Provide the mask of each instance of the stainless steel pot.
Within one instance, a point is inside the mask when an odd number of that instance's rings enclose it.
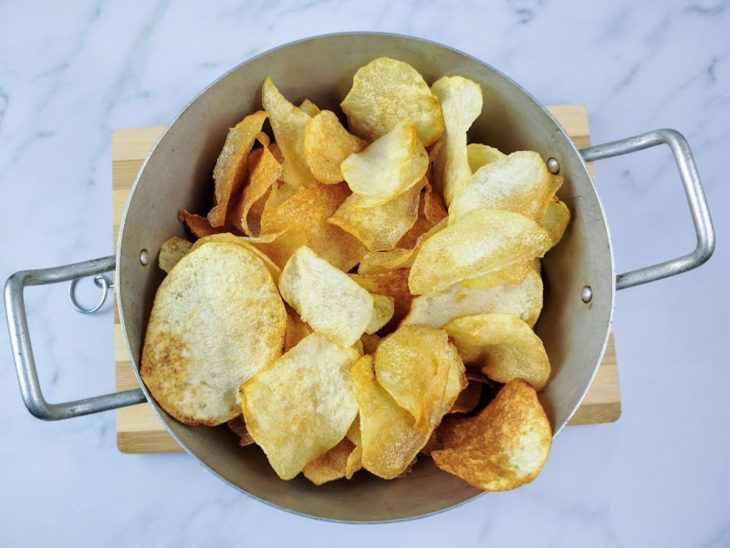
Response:
[[[272,76],[286,97],[296,102],[308,97],[321,106],[334,109],[350,87],[354,71],[377,56],[390,56],[409,62],[430,82],[446,74],[462,75],[480,83],[484,94],[484,111],[470,132],[470,140],[492,144],[506,152],[522,149],[537,150],[566,180],[558,195],[569,205],[574,217],[560,245],[544,260],[545,306],[536,329],[544,342],[553,368],[552,380],[540,397],[557,435],[582,401],[600,362],[611,325],[615,290],[661,279],[700,266],[714,250],[714,231],[697,171],[687,141],[676,131],[664,129],[579,151],[548,111],[523,89],[490,66],[451,48],[411,37],[365,33],[349,33],[312,38],[286,45],[243,63],[219,79],[192,101],[167,129],[140,170],[127,203],[119,233],[117,255],[71,265],[15,273],[5,284],[5,304],[14,358],[23,399],[31,414],[46,420],[70,418],[148,401],[177,441],[213,473],[245,493],[274,506],[310,517],[356,522],[400,520],[422,516],[452,507],[481,494],[459,479],[438,470],[425,458],[406,479],[383,481],[364,474],[352,482],[335,482],[318,488],[301,478],[288,482],[277,479],[260,450],[240,447],[225,428],[188,427],[174,420],[159,407],[142,382],[137,371],[148,315],[162,274],[154,261],[162,241],[183,231],[176,215],[181,208],[204,212],[210,207],[211,173],[229,126],[260,106],[260,86],[265,77]],[[45,402],[36,373],[23,302],[23,287],[73,280],[115,269],[119,314],[140,389],[58,404]],[[616,276],[606,218],[585,162],[634,152],[660,144],[668,145],[675,158],[690,208],[697,237],[697,248],[686,256]]]

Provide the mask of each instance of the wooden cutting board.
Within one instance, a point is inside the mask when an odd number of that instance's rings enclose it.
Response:
[[[127,196],[142,163],[164,129],[164,125],[151,127],[120,129],[114,131],[112,139],[113,229],[115,242]],[[167,431],[147,403],[116,410],[117,445],[120,451],[128,453],[170,452],[182,450]],[[570,421],[570,425],[612,422],[619,418],[621,409],[617,367],[613,336],[611,336],[604,358],[595,378],[582,404]],[[584,105],[559,105],[548,107],[571,136],[578,147],[588,146],[590,142],[587,111]],[[126,349],[117,311],[115,306],[115,345],[116,389],[123,390],[139,387]]]

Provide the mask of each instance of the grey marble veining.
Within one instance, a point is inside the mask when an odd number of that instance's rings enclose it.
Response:
[[[674,127],[686,135],[694,149],[719,237],[715,257],[699,271],[618,294],[615,325],[623,399],[623,417],[616,424],[567,428],[556,441],[547,465],[535,483],[510,493],[491,495],[444,514],[408,523],[360,527],[324,523],[285,514],[244,497],[209,474],[186,455],[122,455],[116,451],[112,413],[53,424],[34,420],[21,404],[6,337],[0,333],[0,494],[0,546],[246,545],[377,546],[397,545],[694,546],[730,546],[730,412],[726,403],[730,372],[726,348],[729,290],[730,186],[727,182],[730,137],[730,1],[704,2],[455,1],[407,2],[337,0],[221,2],[80,2],[0,2],[0,279],[21,268],[48,266],[111,254],[110,132],[113,128],[167,123],[203,87],[242,60],[288,41],[331,31],[376,30],[416,35],[450,45],[495,65],[545,103],[587,103],[594,143],[662,127]],[[597,183],[608,214],[619,270],[627,270],[689,251],[695,241],[678,177],[666,149],[598,163]],[[67,307],[65,285],[28,291],[32,333],[41,379],[51,399],[61,400],[113,389],[112,312],[84,318]]]

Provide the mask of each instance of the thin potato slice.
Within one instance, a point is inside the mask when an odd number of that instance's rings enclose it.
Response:
[[[221,227],[213,227],[207,218],[196,214],[191,213],[185,209],[179,211],[178,218],[184,224],[195,238],[202,238],[214,234],[230,232],[230,228],[225,226]]]
[[[530,151],[518,151],[486,165],[473,174],[462,190],[449,206],[449,222],[454,223],[477,209],[484,208],[502,209],[526,216],[538,223],[542,223],[546,208],[555,191],[554,179],[547,169],[544,162],[538,153]]]
[[[443,113],[445,128],[441,146],[434,163],[434,184],[441,192],[448,206],[464,187],[467,181],[472,175],[467,156],[467,131],[481,113],[483,101],[481,87],[474,81],[458,76],[445,76],[436,81],[431,87],[432,93],[439,98]]]
[[[536,322],[543,307],[543,284],[540,274],[532,270],[521,283],[514,285],[503,285],[485,288],[467,288],[460,284],[453,285],[441,293],[413,298],[410,310],[403,321],[403,325],[420,324],[440,328],[456,318],[478,314],[502,312],[515,315],[532,327]]]
[[[447,217],[447,212],[442,200],[438,193],[433,191],[432,185],[426,181],[425,187],[421,194],[419,205],[418,217],[416,221],[409,231],[401,238],[397,245],[400,248],[411,249],[416,247],[424,235],[428,233],[434,227]]]
[[[367,142],[350,134],[341,124],[336,115],[332,111],[324,110],[313,116],[306,126],[304,137],[304,152],[305,158],[311,172],[318,181],[327,184],[334,184],[342,182],[344,178],[340,169],[340,165],[350,154],[359,152],[367,146]]]
[[[419,138],[425,146],[431,145],[441,137],[444,127],[444,121],[438,98],[434,96],[421,75],[409,64],[382,56],[359,68],[353,79],[353,86],[340,105],[347,116],[349,127],[355,134],[368,140],[375,140],[392,130],[399,122],[408,121],[416,124]]]
[[[439,429],[439,440],[444,449],[433,450],[431,455],[436,465],[443,470],[460,477],[473,486],[483,490],[494,491],[509,490],[530,482],[537,476],[547,458],[552,443],[552,433],[550,424],[533,388],[523,381],[515,380],[504,386],[489,405],[477,415],[466,419],[449,417]]]
[[[562,238],[570,221],[571,215],[570,211],[565,203],[556,198],[548,203],[542,223],[544,227],[550,236],[553,246],[557,245]]]
[[[262,93],[262,107],[268,112],[275,139],[284,157],[283,172],[283,179],[288,183],[295,186],[300,186],[312,182],[314,178],[306,162],[304,151],[304,138],[306,127],[310,119],[309,115],[288,101],[280,92],[270,77],[263,82]]]
[[[255,150],[259,153],[250,155],[248,184],[244,188],[242,193],[231,213],[232,223],[241,231],[250,236],[256,235],[260,228],[249,224],[249,213],[256,202],[262,199],[265,195],[282,175],[282,167],[265,144],[263,148]]]
[[[482,389],[482,384],[478,382],[469,382],[466,387],[459,395],[449,411],[449,414],[458,413],[469,413],[476,409],[480,401]]]
[[[238,386],[267,366],[280,355],[286,326],[286,312],[269,273],[260,258],[238,246],[220,243],[208,243],[187,254],[163,281],[157,292],[150,316],[143,348],[140,373],[151,394],[167,412],[185,424],[217,426],[240,415]]]
[[[467,156],[470,169],[472,173],[474,173],[484,166],[506,157],[506,154],[493,147],[478,143],[471,143],[467,145]]]
[[[191,249],[193,245],[191,242],[183,238],[176,236],[167,239],[161,246],[158,258],[158,262],[159,266],[164,272],[169,273],[172,269]]]
[[[346,182],[353,193],[360,197],[360,205],[368,207],[373,207],[383,205],[419,183],[423,178],[429,163],[427,153],[418,138],[416,127],[410,122],[400,122],[390,131],[372,143],[361,152],[351,154],[341,163],[340,168]]]
[[[477,209],[430,237],[424,242],[413,263],[409,279],[409,286],[412,293],[417,295],[432,294],[441,291],[461,281],[489,274],[518,263],[522,263],[543,255],[551,247],[551,240],[547,232],[539,225],[525,216],[507,211],[494,209]]]
[[[371,293],[391,296],[394,300],[394,312],[393,317],[388,324],[389,328],[398,324],[405,316],[409,312],[413,298],[408,287],[408,281],[409,269],[395,269],[389,271],[376,273],[360,274],[350,274],[351,279]]]
[[[233,128],[229,130],[224,146],[217,160],[213,173],[215,184],[215,205],[208,214],[207,219],[212,227],[222,227],[226,221],[230,198],[238,193],[243,183],[247,165],[247,158],[257,135],[261,130],[268,114],[263,111],[259,111],[246,117]]]
[[[336,445],[321,455],[317,457],[305,465],[302,471],[303,475],[314,484],[318,486],[328,482],[346,477],[348,460],[350,456],[357,447],[349,440],[345,437]]]
[[[318,106],[310,100],[305,98],[299,106],[298,108],[304,112],[312,118],[321,112]]]
[[[471,288],[486,288],[493,287],[505,284],[519,284],[527,277],[528,273],[534,269],[534,261],[539,262],[539,258],[525,262],[515,264],[486,275],[462,281],[461,283],[464,287]]]
[[[463,317],[451,321],[444,328],[454,341],[464,362],[478,366],[487,377],[498,382],[505,383],[515,379],[522,379],[539,391],[543,389],[547,382],[551,371],[549,360],[541,340],[524,321],[513,315],[501,313],[492,313]]]
[[[228,233],[221,233],[204,237],[196,241],[192,246],[193,251],[202,245],[212,242],[225,243],[239,246],[258,257],[262,261],[269,272],[275,284],[278,284],[281,270],[267,255],[257,248],[254,242],[258,242],[259,238],[249,238],[238,236]]]
[[[386,325],[391,319],[394,313],[394,298],[390,296],[374,294],[370,294],[373,299],[373,313],[369,323],[365,331],[365,334],[370,335],[374,334]]]
[[[352,346],[366,330],[372,317],[374,308],[373,299],[369,293],[345,274],[317,255],[308,247],[302,246],[292,255],[283,270],[279,282],[279,289],[282,297],[314,330],[333,342],[345,347]]]
[[[316,334],[312,334],[241,386],[241,405],[248,429],[257,444],[262,447],[272,467],[281,479],[292,479],[310,462],[336,445],[344,438],[357,414],[357,405],[353,393],[350,369],[358,357],[357,351],[334,344]]]
[[[353,477],[353,475],[363,467],[362,462],[362,446],[358,444],[348,457],[345,469],[345,478],[349,480]]]

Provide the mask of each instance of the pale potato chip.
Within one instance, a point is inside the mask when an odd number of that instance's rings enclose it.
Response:
[[[539,225],[525,216],[507,211],[494,209],[478,209],[472,211],[454,223],[425,240],[412,265],[409,280],[410,291],[415,295],[431,294],[441,291],[461,281],[495,272],[511,265],[528,261],[543,255],[551,247],[551,240],[547,232]]]
[[[548,171],[543,160],[538,153],[530,151],[518,151],[486,165],[473,174],[462,190],[449,205],[449,222],[453,223],[477,209],[486,208],[502,209],[526,216],[538,223],[542,223],[546,208],[554,193],[554,178]]]
[[[480,401],[482,389],[482,384],[478,382],[469,382],[465,388],[460,393],[453,405],[449,411],[449,414],[458,413],[470,413],[476,409]]]
[[[202,245],[210,242],[225,243],[239,246],[258,257],[262,261],[269,272],[275,284],[278,284],[279,278],[281,273],[281,269],[264,253],[253,244],[258,242],[258,238],[249,238],[238,236],[228,233],[221,233],[204,237],[196,241],[192,246],[192,250],[196,249]]]
[[[287,307],[287,318],[286,331],[284,345],[284,352],[288,351],[299,343],[303,339],[313,332],[308,324],[301,320],[300,316],[294,311]]]
[[[464,317],[453,320],[444,326],[444,330],[452,337],[464,362],[478,366],[487,377],[498,382],[505,383],[515,379],[525,380],[537,390],[542,390],[547,383],[551,370],[549,360],[541,340],[524,321],[513,315],[501,313],[491,313]]]
[[[409,291],[408,284],[409,269],[395,269],[389,271],[376,273],[360,274],[350,274],[351,279],[371,293],[391,296],[394,300],[394,312],[393,317],[386,327],[394,327],[403,319],[410,309],[413,297]]]
[[[318,486],[328,482],[346,477],[347,465],[350,455],[357,447],[345,437],[336,445],[321,455],[306,464],[302,470],[303,475],[314,484]]]
[[[443,415],[451,407],[465,384],[464,366],[455,346],[449,342],[447,334],[442,330],[420,325],[401,327],[381,342],[374,357],[374,366],[377,382],[386,390],[399,406],[408,411],[415,420],[414,429],[425,430],[435,428]]]
[[[362,344],[363,348],[363,354],[374,354],[381,340],[381,338],[376,334],[370,334],[366,333],[362,335],[360,340]]]
[[[350,194],[346,184],[330,185],[314,183],[292,190],[291,185],[278,185],[268,201],[261,219],[261,234],[275,233],[287,230],[284,234],[269,245],[258,246],[282,267],[299,247],[306,245],[337,268],[346,272],[358,264],[366,249],[358,240],[340,228],[326,222]]]
[[[426,180],[425,187],[421,194],[419,205],[418,217],[416,221],[409,231],[404,235],[398,243],[396,247],[407,249],[415,248],[424,235],[428,233],[443,220],[447,217],[447,212],[442,200],[438,193],[434,192],[430,183]]]
[[[543,307],[543,284],[539,272],[530,271],[521,283],[514,285],[503,285],[486,288],[466,288],[461,284],[457,284],[440,293],[413,298],[408,315],[403,319],[402,325],[422,324],[440,328],[456,318],[486,313],[508,313],[517,316],[532,327],[536,322]]]
[[[312,182],[314,178],[308,167],[304,153],[304,135],[310,116],[287,100],[280,92],[270,77],[263,82],[262,93],[262,106],[268,112],[275,139],[284,157],[283,170],[283,178],[287,183],[298,186]]]
[[[304,137],[304,152],[305,158],[311,172],[318,181],[327,184],[334,184],[342,182],[344,178],[340,169],[340,165],[350,154],[359,152],[367,146],[367,142],[350,134],[341,124],[336,115],[332,111],[325,110],[313,116],[306,126]]]
[[[445,76],[436,81],[431,87],[431,92],[440,99],[445,125],[445,129],[441,140],[443,144],[438,152],[434,164],[434,184],[441,192],[448,206],[465,186],[467,181],[472,176],[467,156],[467,131],[481,113],[483,101],[481,87],[474,81],[458,76]]]
[[[467,145],[467,154],[468,162],[471,172],[474,173],[484,166],[506,157],[506,154],[493,147],[478,143],[471,143]]]
[[[533,388],[523,381],[515,380],[504,386],[489,405],[476,416],[468,418],[448,418],[439,429],[439,437],[444,449],[434,450],[431,454],[435,464],[443,470],[460,477],[473,486],[483,490],[500,491],[512,489],[531,481],[537,476],[547,458],[552,443],[552,433],[550,424]]]
[[[250,236],[256,235],[260,228],[249,224],[249,213],[256,202],[262,199],[280,177],[282,173],[282,166],[265,145],[264,147],[249,155],[248,181],[231,212],[231,221],[239,230]],[[260,224],[260,220],[256,224]]]
[[[544,227],[550,236],[553,247],[561,240],[570,221],[571,216],[570,211],[565,203],[556,198],[548,203],[542,223]]]
[[[259,111],[246,117],[233,128],[229,130],[224,146],[217,160],[213,173],[215,184],[215,205],[208,214],[207,219],[212,227],[223,227],[226,221],[230,198],[236,195],[243,183],[247,165],[247,157],[253,145],[256,135],[260,132],[268,114],[263,111]]]
[[[362,468],[362,446],[358,445],[350,454],[347,461],[345,471],[345,478],[349,480],[353,477],[354,474]]]
[[[152,395],[166,412],[185,424],[216,426],[240,415],[238,386],[267,366],[280,355],[286,326],[286,312],[269,273],[260,259],[240,246],[211,242],[188,253],[162,282],[154,300],[143,347],[140,374]]]
[[[308,336],[288,352],[241,386],[241,404],[247,428],[258,445],[262,448],[275,472],[282,479],[292,479],[312,460],[335,446],[344,438],[357,414],[357,403],[354,397],[350,369],[359,356],[353,348],[345,348],[330,342],[315,333]]]
[[[308,247],[302,246],[293,254],[283,269],[279,283],[279,289],[282,297],[315,331],[330,340],[343,346],[352,346],[366,330],[373,314],[374,304],[370,293],[345,274],[317,255]]]
[[[355,134],[368,140],[375,140],[392,130],[399,122],[410,121],[416,125],[419,139],[427,147],[438,140],[443,133],[444,123],[441,107],[438,100],[432,93],[422,76],[410,64],[381,56],[359,69],[354,76],[352,88],[340,105],[347,117],[350,130]]]
[[[401,408],[376,380],[373,368],[373,356],[365,355],[358,360],[352,368],[352,380],[360,417],[360,426],[362,441],[362,450],[361,461],[363,468],[384,479],[393,479],[405,471],[428,439],[431,433],[430,429],[419,431],[414,428],[414,419],[409,412]]]
[[[313,118],[314,117],[321,112],[318,106],[310,100],[305,98],[299,106],[299,109],[306,113],[308,115]]]
[[[214,234],[230,232],[230,227],[213,227],[207,218],[199,215],[190,213],[185,209],[179,211],[178,218],[184,224],[195,238],[200,238]]]
[[[365,331],[365,334],[371,335],[375,333],[385,326],[391,319],[394,313],[394,298],[390,296],[374,294],[370,294],[373,299],[373,313],[370,321]],[[360,342],[361,348],[363,349],[362,353],[364,353],[364,348],[361,341]]]
[[[173,237],[169,238],[161,245],[158,258],[158,262],[159,266],[164,272],[169,273],[172,269],[191,249],[193,244],[189,241],[183,238],[174,235]]]
[[[532,260],[514,264],[497,271],[481,276],[462,281],[461,285],[468,288],[487,288],[505,284],[518,284],[522,282],[533,268],[534,260],[539,263],[539,259]]]
[[[353,194],[348,197],[328,221],[351,234],[366,246],[371,251],[388,251],[393,249],[401,238],[407,233],[417,220],[421,188],[417,185],[379,206],[369,207],[363,204],[360,196]]]
[[[374,207],[384,204],[416,185],[422,180],[429,164],[427,153],[419,140],[414,124],[408,121],[399,123],[390,131],[372,143],[361,152],[351,154],[340,165],[341,172],[351,191],[360,197],[362,206]]]

